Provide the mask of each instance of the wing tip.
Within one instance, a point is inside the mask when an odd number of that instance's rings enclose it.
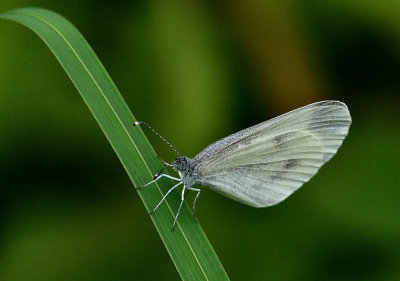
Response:
[[[352,120],[348,107],[345,103],[340,101],[334,100],[324,100],[326,101],[322,101],[314,103],[314,106],[317,107],[323,107],[336,106],[341,108],[343,115],[347,117],[348,121],[350,121],[350,125],[352,121]],[[338,110],[340,110],[339,108]]]
[[[324,101],[317,102],[313,105],[318,106],[334,106],[332,105],[342,107],[346,109],[348,109],[347,105],[343,102],[335,100],[326,100]]]

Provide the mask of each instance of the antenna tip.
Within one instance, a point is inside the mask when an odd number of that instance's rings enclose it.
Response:
[[[137,126],[141,124],[141,122],[137,121],[136,120],[133,124],[133,126]]]

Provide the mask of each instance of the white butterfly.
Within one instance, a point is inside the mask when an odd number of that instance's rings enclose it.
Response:
[[[193,205],[193,214],[195,210],[195,203],[201,190],[191,186],[199,184],[240,202],[255,207],[267,207],[281,202],[314,176],[322,165],[331,159],[341,145],[348,133],[351,122],[351,117],[347,107],[344,103],[337,101],[322,101],[299,108],[226,137],[211,144],[192,159],[185,156],[179,156],[171,164],[163,162],[177,171],[180,178],[158,173],[155,178],[143,186],[147,186],[164,176],[179,181],[164,196],[151,213],[157,209],[171,191],[183,183],[181,202],[173,223],[173,230],[179,215],[185,195],[185,190],[192,190],[197,192]],[[179,154],[169,143],[144,122],[135,122],[134,126],[144,124],[157,134]]]

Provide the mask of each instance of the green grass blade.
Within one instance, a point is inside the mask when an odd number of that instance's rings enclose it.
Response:
[[[79,31],[68,21],[56,13],[38,8],[23,8],[1,14],[0,18],[17,22],[33,30],[47,45],[60,63],[88,106],[118,156],[134,185],[139,186],[149,181],[162,167],[153,149],[139,127],[132,128],[132,124],[135,120],[127,105],[101,63]],[[172,222],[180,200],[178,191],[171,194],[166,201],[151,217],[154,224],[172,259],[180,275],[183,280],[230,280],[200,226],[193,221],[193,216],[189,208],[185,204],[174,232],[171,231]],[[138,191],[147,211],[157,204],[163,195],[173,183],[166,180]]]

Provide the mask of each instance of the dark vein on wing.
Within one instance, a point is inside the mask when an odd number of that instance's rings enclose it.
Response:
[[[242,157],[236,158],[238,157],[232,157],[228,160],[229,159],[221,158],[212,165],[217,165],[218,163],[225,162],[231,163],[234,161],[239,161],[250,157],[259,156],[267,158],[268,155],[278,155],[285,151],[288,151],[293,149],[306,148],[313,148],[311,147],[319,148],[323,149],[322,148],[321,146],[290,146],[292,147],[288,147],[277,150],[265,152],[266,153],[258,153],[245,155]],[[324,151],[320,150],[315,150],[317,151],[298,152],[299,156],[309,153],[321,153],[321,157]],[[288,159],[290,159],[294,157],[292,156],[297,154],[296,153],[292,153]],[[316,159],[318,158],[313,158]]]

